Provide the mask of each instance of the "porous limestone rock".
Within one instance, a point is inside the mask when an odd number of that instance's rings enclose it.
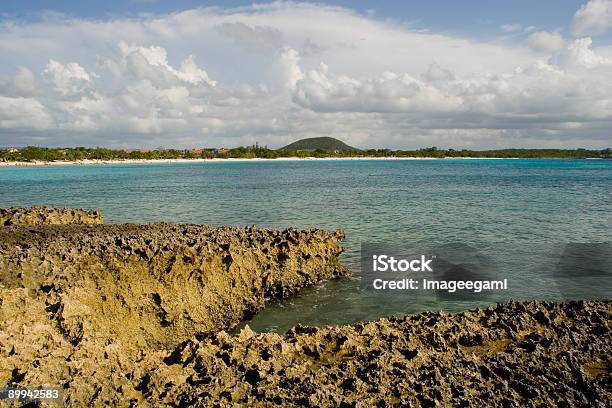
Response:
[[[99,210],[90,210],[46,207],[12,207],[10,208],[0,208],[0,226],[19,225],[56,225],[79,224],[103,224],[103,217]]]
[[[346,275],[350,272],[339,263],[343,233],[318,230],[277,230],[249,227],[245,228],[163,224],[127,225],[57,225],[0,227],[0,386],[58,386],[64,389],[65,404],[76,406],[96,404],[127,405],[130,400],[143,401],[138,387],[146,373],[159,367],[168,351],[189,337],[233,327],[262,308],[266,301],[284,297],[322,280]],[[178,371],[170,366],[167,373]]]
[[[348,326],[318,328],[297,326],[284,335],[253,332],[248,326],[235,336],[225,332],[266,305],[266,300],[287,296],[321,280],[349,274],[338,261],[343,233],[317,230],[300,231],[162,224],[143,225],[0,226],[0,387],[62,387],[65,406],[197,406],[306,406],[319,407],[548,406],[611,407],[612,301],[542,302],[513,302],[451,315],[435,312],[385,319]]]

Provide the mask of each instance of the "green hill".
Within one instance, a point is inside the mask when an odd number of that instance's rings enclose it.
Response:
[[[318,137],[314,138],[308,138],[299,140],[288,145],[278,150],[294,150],[313,151],[317,150],[330,151],[359,151],[359,149],[350,146],[337,139],[330,137]]]

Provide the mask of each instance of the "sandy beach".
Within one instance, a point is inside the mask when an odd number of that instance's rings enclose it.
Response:
[[[141,159],[107,160],[89,159],[74,161],[42,161],[20,162],[9,161],[5,162],[0,162],[0,167],[19,166],[31,167],[32,166],[60,166],[83,165],[105,165],[130,164],[192,163],[207,162],[211,163],[218,162],[273,162],[296,161],[355,161],[359,160],[378,161],[397,161],[408,160],[412,161],[447,160],[497,160],[520,159],[518,158],[492,158],[480,157],[476,158],[468,157],[450,157],[444,158],[422,157],[360,157],[328,157],[324,158],[312,157],[303,158],[299,157],[264,158],[217,158],[205,159],[201,158],[189,159]]]

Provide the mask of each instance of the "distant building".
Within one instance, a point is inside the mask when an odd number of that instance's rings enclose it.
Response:
[[[221,154],[223,154],[228,152],[232,149],[221,147],[216,149],[216,153]]]

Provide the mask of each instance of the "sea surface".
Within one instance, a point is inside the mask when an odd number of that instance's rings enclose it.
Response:
[[[327,282],[280,302],[275,302],[248,322],[254,330],[283,332],[297,323],[309,325],[345,324],[392,315],[442,309],[453,312],[510,299],[560,299],[576,297],[610,297],[610,245],[612,238],[612,160],[339,160],[335,161],[260,161],[13,167],[0,167],[0,207],[44,205],[101,209],[107,223],[138,223],[159,221],[221,225],[343,229],[347,236],[342,260],[354,273],[355,277]],[[508,291],[464,299],[413,296],[405,292],[380,295],[360,288],[360,251],[362,243],[460,248],[468,258],[486,258],[491,268],[489,276],[508,280]],[[585,288],[575,289],[585,282],[590,283]]]

